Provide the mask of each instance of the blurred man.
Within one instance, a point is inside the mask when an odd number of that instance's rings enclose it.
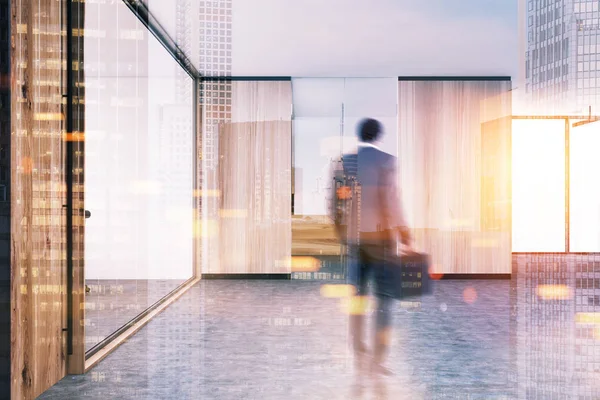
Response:
[[[409,246],[411,240],[401,207],[397,178],[397,162],[395,157],[382,151],[376,146],[383,133],[381,123],[373,119],[365,119],[359,123],[357,131],[359,142],[357,154],[344,154],[334,174],[332,214],[340,238],[345,246],[345,251],[348,262],[348,280],[356,289],[356,294],[352,300],[350,310],[350,333],[358,368],[362,371],[368,366],[371,372],[376,374],[391,375],[390,371],[382,365],[388,350],[391,337],[390,307],[393,300],[378,290],[382,281],[381,266],[389,252],[396,252],[398,235],[404,245]],[[374,350],[371,354],[363,340],[366,309],[367,289],[369,281],[374,282],[373,293],[377,301],[376,310],[375,337]]]

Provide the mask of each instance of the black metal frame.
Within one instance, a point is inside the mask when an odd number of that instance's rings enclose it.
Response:
[[[201,75],[184,52],[169,35],[166,31],[150,11],[144,2],[137,0],[122,0],[139,20],[155,37],[163,46],[167,51],[192,78],[196,80],[201,78]]]
[[[73,111],[73,88],[74,84],[73,73],[73,37],[72,16],[73,0],[66,0],[66,111],[66,145],[65,168],[66,200],[66,235],[67,299],[67,354],[72,356],[73,352],[73,248],[73,137],[72,139],[74,118]]]
[[[544,115],[531,116],[523,115],[512,116],[512,120],[564,120],[565,124],[565,187],[565,252],[512,252],[513,255],[566,255],[596,255],[600,252],[571,252],[570,249],[570,135],[571,127],[576,127],[595,122],[600,121],[600,117],[592,115],[587,116],[575,115],[556,115],[552,116]],[[578,122],[572,123],[572,120],[578,120]]]
[[[397,81],[512,81],[512,78],[509,76],[399,76]]]
[[[134,0],[122,0],[138,19],[159,42],[167,52],[192,79],[193,83],[193,170],[193,197],[197,189],[197,167],[198,151],[197,147],[199,94],[198,87],[202,77],[187,56],[176,44],[148,9],[144,3]],[[66,140],[65,176],[66,189],[66,228],[67,304],[68,316],[67,323],[67,351],[69,355],[73,354],[73,254],[73,140]],[[67,48],[66,55],[66,129],[67,139],[73,135],[73,88],[74,84],[73,63],[73,28],[72,14],[73,0],[66,0],[66,44]],[[197,246],[193,237],[193,275],[187,280],[125,324],[85,353],[86,360],[91,357],[124,332],[152,312],[196,278]],[[198,206],[194,197],[194,210]]]
[[[293,77],[289,76],[206,76],[201,79],[206,82],[219,81],[291,81]]]

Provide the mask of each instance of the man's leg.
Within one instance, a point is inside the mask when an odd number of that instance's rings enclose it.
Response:
[[[349,324],[349,332],[354,353],[360,368],[362,366],[364,359],[367,353],[367,349],[363,339],[367,301],[367,270],[365,269],[364,256],[359,249],[355,249],[351,267],[352,269],[350,282],[354,285],[356,292],[351,298]]]
[[[384,273],[384,265],[387,254],[392,248],[390,243],[384,243],[378,249],[379,253],[377,259],[373,264],[375,283],[375,294],[377,299],[375,329],[375,337],[373,363],[374,372],[390,376],[391,372],[382,366],[388,353],[391,344],[392,336],[392,322],[391,309],[394,299],[384,295],[383,286],[387,278]]]
[[[393,301],[390,297],[378,296],[377,301],[376,328],[374,355],[374,363],[376,367],[381,365],[383,363],[391,345],[392,334],[391,313],[391,305]]]

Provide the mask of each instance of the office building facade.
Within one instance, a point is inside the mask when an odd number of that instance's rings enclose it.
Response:
[[[583,0],[527,0],[526,25],[525,81],[528,98],[533,104],[549,111],[568,113],[587,113],[592,106],[592,113],[600,103],[600,42],[598,38],[599,25],[599,2]]]

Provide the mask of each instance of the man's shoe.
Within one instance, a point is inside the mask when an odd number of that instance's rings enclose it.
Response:
[[[392,371],[378,363],[374,362],[371,365],[371,372],[373,375],[386,376],[393,376],[394,374]]]
[[[365,351],[356,351],[354,354],[355,364],[355,368],[357,372],[367,372],[370,362],[370,358],[367,352]]]

